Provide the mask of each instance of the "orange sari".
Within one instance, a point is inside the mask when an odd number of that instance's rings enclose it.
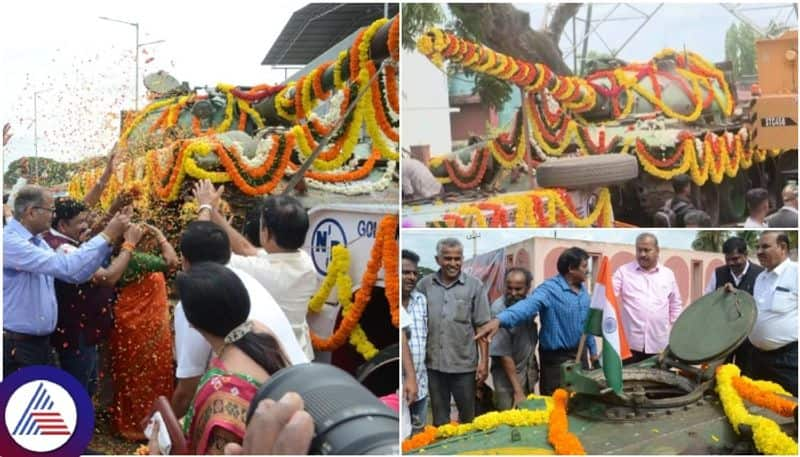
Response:
[[[113,412],[114,421],[119,433],[128,440],[145,440],[140,423],[149,413],[154,400],[161,394],[171,399],[174,385],[173,339],[171,333],[166,283],[163,272],[145,273],[140,279],[121,288],[115,308],[115,323],[110,340],[110,349],[112,361],[112,378],[115,389]]]

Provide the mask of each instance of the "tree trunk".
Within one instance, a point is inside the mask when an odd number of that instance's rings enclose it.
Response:
[[[581,4],[559,4],[547,30],[534,30],[530,28],[530,14],[517,9],[511,4],[491,4],[449,4],[450,10],[461,22],[463,28],[474,35],[478,41],[499,52],[533,63],[542,63],[548,66],[558,75],[571,75],[572,73],[568,65],[564,62],[558,43],[566,22],[576,14]]]

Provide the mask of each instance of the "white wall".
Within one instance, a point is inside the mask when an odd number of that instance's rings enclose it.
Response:
[[[430,144],[431,156],[444,154],[451,152],[450,123],[450,109],[448,97],[447,75],[435,66],[423,55],[415,51],[408,51],[403,49],[401,59],[401,117],[401,148],[410,151],[410,146]]]

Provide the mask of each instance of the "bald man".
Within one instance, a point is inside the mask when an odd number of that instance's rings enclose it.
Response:
[[[782,194],[783,206],[777,211],[765,219],[769,228],[796,228],[798,225],[798,190],[796,184],[789,184],[783,188]]]

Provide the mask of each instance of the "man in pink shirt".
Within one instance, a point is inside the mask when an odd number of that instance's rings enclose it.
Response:
[[[622,322],[633,357],[625,360],[625,364],[636,363],[660,352],[667,346],[671,327],[682,310],[682,301],[673,271],[658,262],[659,250],[657,237],[650,233],[642,233],[636,239],[636,261],[621,266],[613,275],[613,288],[622,308]]]

